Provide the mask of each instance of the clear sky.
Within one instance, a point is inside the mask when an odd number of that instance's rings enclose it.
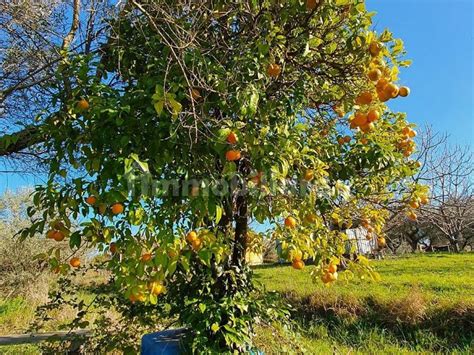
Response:
[[[474,93],[473,89],[474,61],[473,55],[474,47],[473,0],[367,0],[367,8],[378,13],[374,19],[374,27],[379,32],[388,27],[396,36],[403,39],[408,52],[408,58],[413,60],[413,65],[401,72],[401,82],[412,89],[409,98],[394,100],[389,103],[393,110],[407,112],[409,120],[419,125],[430,124],[436,131],[449,133],[451,143],[474,146]],[[37,179],[29,179],[16,175],[0,173],[0,193],[7,188],[12,189],[41,182]]]

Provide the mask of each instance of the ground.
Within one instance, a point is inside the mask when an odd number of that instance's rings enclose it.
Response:
[[[296,353],[326,354],[331,353],[386,353],[390,354],[411,353],[432,353],[436,352],[465,354],[474,353],[474,254],[437,254],[415,255],[372,262],[382,277],[380,282],[370,282],[362,280],[353,280],[349,283],[341,282],[328,288],[319,283],[313,283],[310,276],[311,266],[306,267],[303,271],[297,271],[288,266],[265,266],[255,268],[255,278],[269,291],[278,291],[293,308],[289,324],[258,325],[256,343],[267,354]],[[25,330],[33,317],[33,309],[28,302],[20,298],[0,299],[0,334],[16,333]],[[35,346],[0,348],[0,354],[37,353]]]

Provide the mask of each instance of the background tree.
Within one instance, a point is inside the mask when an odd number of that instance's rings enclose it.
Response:
[[[357,222],[380,234],[395,196],[412,201],[425,198],[425,188],[409,182],[400,192],[398,181],[407,179],[417,172],[417,164],[409,159],[414,150],[414,131],[402,114],[388,112],[385,101],[409,95],[409,88],[396,86],[400,66],[406,66],[402,40],[394,39],[389,31],[377,34],[370,31],[371,16],[361,0],[301,1],[130,1],[104,21],[108,34],[100,51],[79,53],[66,45],[75,35],[74,17],[71,30],[63,41],[61,62],[49,87],[54,94],[47,111],[40,116],[41,127],[26,146],[37,143],[50,154],[44,158],[49,168],[48,182],[37,188],[30,214],[40,216],[21,233],[22,239],[44,232],[55,240],[67,240],[73,251],[88,246],[111,256],[105,266],[114,274],[114,288],[133,303],[140,302],[142,310],[160,310],[178,318],[180,324],[192,327],[191,348],[204,352],[248,349],[252,342],[252,327],[255,317],[268,307],[254,291],[250,271],[245,264],[250,219],[276,225],[274,237],[281,242],[281,257],[291,261],[294,269],[302,269],[307,258],[315,260],[314,277],[328,284],[338,279],[337,267],[343,258],[347,237],[342,231]],[[339,277],[350,278],[357,274],[376,275],[362,256],[354,262],[344,261],[348,269]],[[59,251],[46,256],[51,267],[67,274],[71,259]],[[2,138],[4,153],[17,150],[17,143],[9,137]],[[78,231],[71,228],[76,220],[82,222]]]
[[[436,228],[442,237],[448,241],[455,251],[459,252],[469,241],[470,235],[469,230],[474,223],[473,215],[474,207],[474,185],[473,176],[474,168],[472,154],[469,148],[453,147],[447,144],[442,144],[426,158],[426,169],[423,169],[420,179],[430,186],[432,202],[422,209],[423,219]]]

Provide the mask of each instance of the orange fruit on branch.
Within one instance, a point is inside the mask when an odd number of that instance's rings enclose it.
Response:
[[[269,76],[274,78],[279,76],[281,72],[281,68],[278,64],[274,63],[272,64],[270,64],[267,69],[267,73]]]
[[[295,259],[292,263],[292,267],[295,269],[300,270],[304,268],[305,264],[302,260],[300,260]]]
[[[202,245],[202,243],[201,239],[198,238],[196,239],[195,240],[191,242],[192,249],[195,251],[199,251],[201,249]]]
[[[382,72],[378,69],[373,69],[369,71],[368,76],[368,77],[370,80],[375,82],[381,79],[382,75]]]
[[[144,253],[141,257],[141,261],[146,262],[150,261],[152,258],[152,254],[150,253]]]
[[[65,234],[63,232],[59,231],[55,231],[53,235],[53,238],[54,240],[59,242],[64,240],[65,238]]]
[[[241,158],[241,154],[240,151],[236,150],[230,150],[226,152],[226,160],[229,161],[236,161],[240,159]]]
[[[82,98],[84,99],[79,100],[76,105],[79,110],[84,111],[89,109],[90,107],[89,103],[86,99]]]
[[[370,54],[374,57],[377,57],[380,53],[382,50],[383,46],[380,42],[376,41],[372,41],[369,46],[369,50]]]
[[[374,122],[378,120],[380,116],[380,115],[379,111],[375,109],[371,109],[368,113],[367,116],[367,120],[370,124],[370,122]]]
[[[191,243],[198,238],[197,233],[194,231],[192,231],[187,234],[186,239],[189,243]]]
[[[393,83],[388,83],[384,88],[383,90],[386,95],[391,98],[395,98],[398,94],[399,93],[399,89],[397,85]]]
[[[328,272],[331,273],[336,273],[337,271],[337,265],[332,263],[331,263],[328,268]]]
[[[74,257],[70,259],[70,265],[75,268],[78,268],[79,267],[81,263],[80,264],[80,259],[78,257]]]
[[[297,222],[295,218],[291,216],[288,217],[284,219],[284,225],[288,228],[295,228],[297,224]]]
[[[319,0],[307,0],[306,3],[306,7],[308,11],[314,10],[318,4],[319,2]]]
[[[95,205],[97,201],[97,198],[94,196],[92,195],[86,198],[86,203],[92,206],[93,205]]]
[[[362,93],[356,98],[355,103],[359,105],[366,105],[371,103],[373,99],[373,96],[371,92],[367,91]]]
[[[405,97],[409,96],[410,93],[410,89],[408,87],[404,86],[401,86],[399,90],[399,94],[401,97]]]
[[[234,132],[230,132],[227,137],[226,140],[228,143],[233,145],[237,143],[238,142],[238,138],[236,134]]]
[[[309,181],[311,181],[314,177],[314,171],[310,169],[309,169],[305,171],[304,176],[304,180]]]
[[[117,215],[123,213],[124,209],[124,208],[123,204],[119,203],[116,203],[112,205],[111,210],[114,215]]]

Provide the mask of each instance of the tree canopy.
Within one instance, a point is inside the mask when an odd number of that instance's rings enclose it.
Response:
[[[49,89],[54,93],[44,114],[39,115],[33,142],[49,153],[45,159],[49,168],[48,183],[37,187],[30,214],[42,216],[20,234],[25,238],[42,232],[57,240],[68,238],[72,250],[90,246],[110,255],[106,267],[113,272],[116,289],[132,302],[141,302],[177,315],[182,323],[194,327],[194,349],[245,349],[251,342],[253,319],[261,304],[252,297],[251,274],[244,262],[252,220],[273,227],[273,238],[281,243],[281,256],[291,262],[295,269],[302,269],[309,258],[314,262],[313,277],[329,285],[339,278],[349,279],[360,274],[378,278],[365,258],[348,259],[346,228],[363,225],[383,248],[385,242],[382,231],[388,209],[394,201],[405,201],[401,208],[414,220],[414,211],[427,194],[426,188],[409,181],[420,166],[409,158],[414,149],[415,132],[402,113],[389,112],[386,101],[410,94],[406,86],[399,87],[399,68],[408,66],[402,41],[394,38],[388,30],[378,34],[371,30],[373,13],[368,13],[362,0],[320,0],[162,1],[130,0],[118,12],[104,19],[108,34],[98,50],[83,54],[65,48]],[[65,256],[53,251],[47,257],[52,267],[65,273],[72,267]],[[0,141],[5,152],[18,141],[6,135]],[[70,227],[78,219],[82,222],[78,230]]]

